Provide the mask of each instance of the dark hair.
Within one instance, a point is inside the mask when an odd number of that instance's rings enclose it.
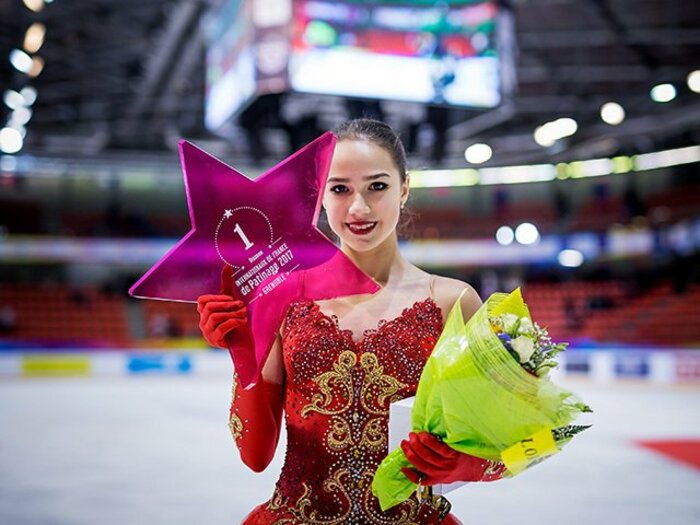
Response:
[[[404,147],[399,137],[393,129],[387,124],[377,120],[365,118],[360,118],[347,121],[339,125],[333,132],[338,141],[347,140],[364,140],[371,141],[385,150],[390,154],[398,170],[402,182],[405,182],[407,177],[407,160]]]

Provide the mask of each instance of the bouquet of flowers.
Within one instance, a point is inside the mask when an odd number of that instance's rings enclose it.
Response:
[[[502,461],[507,468],[506,475],[513,476],[557,452],[575,435],[589,427],[571,424],[578,415],[592,410],[573,394],[553,384],[548,377],[548,372],[556,366],[555,356],[566,348],[566,344],[554,344],[545,330],[532,321],[519,289],[510,294],[494,293],[465,325],[459,299],[448,316],[445,327],[422,373],[416,394],[411,417],[412,431],[426,431],[436,435],[455,450],[492,461]],[[407,499],[418,487],[403,475],[400,468],[412,466],[399,447],[387,456],[377,470],[372,487],[383,511]]]

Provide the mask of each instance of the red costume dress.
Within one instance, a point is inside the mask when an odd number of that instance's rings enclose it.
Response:
[[[393,320],[380,322],[376,328],[365,332],[359,342],[354,341],[350,330],[341,330],[336,318],[325,315],[315,303],[308,301],[292,303],[286,317],[282,348],[286,377],[284,406],[288,441],[284,466],[271,499],[253,510],[244,521],[245,525],[282,524],[364,525],[435,524],[459,523],[449,512],[450,505],[442,496],[420,502],[414,497],[383,513],[370,488],[375,471],[388,452],[388,419],[390,403],[415,394],[422,369],[442,330],[441,310],[432,299],[426,299],[406,309]],[[245,434],[245,415],[237,413],[234,402],[231,414],[231,429]]]

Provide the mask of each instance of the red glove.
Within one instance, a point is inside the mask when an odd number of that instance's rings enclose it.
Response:
[[[225,264],[221,276],[221,295],[203,295],[198,298],[198,311],[200,315],[200,328],[206,340],[215,347],[228,348],[232,360],[237,371],[245,377],[253,377],[258,374],[255,351],[255,342],[247,321],[247,309],[242,301],[238,299],[233,283],[233,269]]]
[[[252,387],[246,390],[239,385],[234,374],[233,396],[230,411],[229,427],[238,447],[242,461],[252,470],[256,472],[262,472],[272,460],[279,440],[282,419],[284,400],[284,385],[269,383],[261,379]]]
[[[229,425],[243,461],[248,467],[257,472],[263,471],[273,458],[280,435],[284,396],[284,385],[270,383],[261,378],[255,385],[246,390],[240,387],[234,373],[233,397],[230,410]],[[234,363],[238,362],[245,363],[254,357],[255,342],[247,320],[247,310],[243,302],[236,298],[233,283],[231,266],[226,265],[222,272],[221,295],[202,295],[197,300],[200,317],[199,327],[204,337],[211,345],[228,349]],[[248,354],[242,360],[242,354]]]
[[[197,300],[197,309],[200,316],[199,327],[206,341],[214,347],[229,348],[225,337],[233,331],[247,332],[246,339],[252,339],[247,321],[247,309],[244,303],[236,298],[232,280],[232,269],[227,264],[222,271],[221,280],[221,295],[200,295]]]
[[[493,481],[501,478],[506,469],[502,463],[483,459],[456,451],[428,432],[413,433],[409,433],[409,440],[401,441],[401,447],[407,458],[415,468],[402,468],[402,472],[411,481],[416,484],[429,485],[448,483],[459,481]]]

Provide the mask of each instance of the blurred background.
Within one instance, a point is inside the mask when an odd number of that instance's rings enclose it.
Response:
[[[697,523],[700,458],[700,36],[700,3],[681,0],[344,1],[316,0],[0,0],[0,430],[0,521],[4,523],[237,523],[251,507],[271,495],[275,466],[259,477],[245,471],[233,452],[226,426],[231,368],[226,354],[210,349],[200,337],[194,305],[131,299],[126,290],[190,229],[177,143],[183,137],[250,176],[257,176],[344,119],[363,116],[385,119],[403,136],[412,169],[411,222],[406,229],[401,250],[425,270],[467,280],[485,297],[520,286],[535,318],[556,339],[571,342],[556,377],[579,390],[596,409],[598,433],[591,431],[566,455],[504,484],[454,493],[453,503],[465,521],[540,521],[543,511],[567,516],[569,523],[632,518],[638,523]],[[532,518],[522,516],[523,505],[533,510]],[[513,505],[498,504],[505,493]]]

